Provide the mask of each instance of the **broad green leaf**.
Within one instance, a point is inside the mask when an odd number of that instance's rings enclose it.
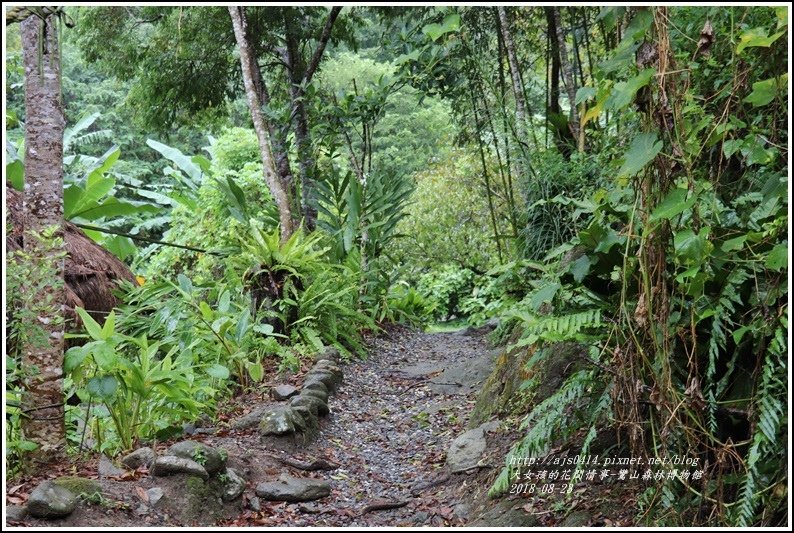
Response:
[[[97,342],[91,343],[91,354],[98,367],[105,370],[111,370],[117,365],[117,355],[113,346],[107,342],[99,341]]]
[[[678,232],[674,235],[674,246],[677,256],[685,263],[691,263],[701,261],[706,254],[709,245],[708,236],[710,228],[704,226],[697,235],[690,229],[685,229]]]
[[[88,357],[88,350],[83,346],[69,348],[64,357],[64,373],[68,374],[69,373],[80,365]]]
[[[108,400],[112,398],[118,387],[118,381],[114,376],[110,375],[92,377],[86,385],[86,389],[89,394],[104,400]]]
[[[93,340],[103,340],[102,332],[102,328],[90,315],[90,314],[80,307],[76,307],[75,310],[78,314],[84,327]]]
[[[101,334],[103,339],[106,340],[110,338],[114,335],[115,331],[115,313],[112,309],[111,312],[106,316],[105,321],[102,328]]]
[[[80,216],[85,212],[98,206],[98,201],[110,192],[115,187],[115,180],[112,178],[106,178],[102,176],[95,176],[86,185],[85,189],[72,185],[64,193],[64,217],[68,220]]]
[[[751,47],[769,47],[779,38],[785,34],[785,31],[781,31],[769,36],[767,30],[762,27],[746,30],[740,37],[740,41],[735,52],[740,55],[744,49]]]
[[[262,364],[258,362],[247,362],[246,365],[249,374],[251,378],[254,382],[260,382],[264,377],[264,369]]]
[[[253,326],[253,330],[258,333],[265,335],[272,335],[274,332],[274,327],[269,324],[257,324]]]
[[[209,320],[213,317],[213,313],[206,301],[200,301],[199,306],[202,316],[205,320]]]
[[[23,451],[33,451],[38,449],[39,445],[33,441],[25,440],[18,440],[15,444],[17,448]]]
[[[415,49],[409,53],[400,55],[396,58],[394,62],[398,66],[410,61],[415,61],[419,59],[420,53],[420,49]]]
[[[243,310],[243,311],[238,318],[236,326],[235,334],[235,338],[238,345],[242,343],[245,336],[247,332],[250,321],[250,310],[247,308]]]
[[[221,364],[215,364],[210,366],[206,370],[207,374],[211,377],[222,380],[228,379],[230,375],[229,369]]]
[[[618,233],[610,228],[608,228],[606,233],[603,237],[598,243],[594,250],[595,252],[604,253],[608,253],[613,246],[618,243],[625,242],[625,238],[618,235]]]
[[[586,254],[580,257],[570,265],[570,271],[574,278],[577,283],[580,283],[589,272],[592,264],[591,260]]]
[[[86,207],[80,211],[75,211],[66,218],[79,218],[90,221],[96,220],[102,218],[114,218],[121,217],[137,213],[156,213],[161,211],[161,208],[150,203],[121,200],[114,197],[109,197],[100,204],[95,203]],[[64,201],[66,205],[66,191]]]
[[[780,28],[788,26],[788,6],[775,7],[775,12],[777,20],[777,27]]]
[[[6,165],[6,178],[11,184],[13,188],[20,192],[24,191],[24,165],[21,160],[18,159],[11,162]]]
[[[655,69],[651,68],[647,68],[634,77],[624,82],[617,83],[614,88],[609,99],[607,100],[606,107],[613,110],[620,110],[627,106],[634,100],[636,95],[639,90],[647,85],[653,77],[655,73]]]
[[[737,251],[742,249],[745,241],[747,240],[747,235],[740,235],[740,236],[730,239],[724,242],[721,247],[721,250],[725,252]]]
[[[631,144],[624,158],[624,162],[619,172],[619,178],[628,178],[634,176],[639,172],[658,155],[662,148],[663,144],[657,137],[656,132],[640,133]]]
[[[652,212],[648,219],[649,223],[654,223],[661,220],[669,220],[689,209],[693,206],[697,198],[696,193],[687,198],[688,190],[684,188],[675,188],[660,202]]]
[[[596,87],[582,87],[577,90],[575,101],[575,105],[579,105],[587,100],[595,97],[597,93]]]
[[[64,133],[63,146],[66,151],[70,145],[73,138],[78,134],[91,126],[101,114],[98,111],[81,118],[73,127],[65,129]]]
[[[177,278],[180,289],[184,292],[188,294],[192,294],[193,286],[191,280],[184,275],[180,273]]]
[[[787,267],[788,265],[788,243],[784,242],[775,246],[768,254],[765,263],[766,268],[778,272]]]
[[[201,167],[190,158],[177,149],[151,139],[147,139],[146,144],[150,147],[158,152],[173,163],[188,176],[188,178],[196,184],[200,183],[202,179],[202,172]]]
[[[531,297],[530,302],[531,307],[537,312],[543,304],[551,301],[561,287],[560,283],[551,283],[536,291]]]
[[[755,107],[764,106],[772,102],[777,95],[785,91],[787,84],[787,74],[784,74],[777,78],[773,78],[753,83],[753,90],[743,101],[751,104]]]
[[[131,238],[119,235],[117,235],[110,237],[103,234],[103,238],[98,240],[92,236],[90,237],[98,242],[106,249],[118,258],[123,261],[131,257],[135,256],[138,250],[134,242]],[[84,230],[84,233],[89,233],[89,230]]]
[[[460,29],[460,15],[452,13],[446,16],[441,24],[429,24],[422,28],[422,32],[429,37],[433,41],[435,41],[444,34],[457,31]]]
[[[104,178],[104,174],[113,167],[113,166],[120,157],[120,148],[115,145],[109,149],[98,159],[94,168],[89,173],[86,179],[88,189],[93,185],[91,184]]]

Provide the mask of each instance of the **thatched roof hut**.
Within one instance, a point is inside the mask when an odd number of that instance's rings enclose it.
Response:
[[[65,267],[66,299],[68,308],[67,317],[74,319],[74,308],[78,306],[87,310],[96,319],[101,322],[106,314],[120,303],[113,294],[119,280],[126,280],[135,283],[135,277],[127,266],[112,254],[87,237],[79,228],[70,222],[65,222],[65,236],[67,252]],[[6,222],[12,224],[5,239],[8,253],[21,249],[23,242],[23,194],[17,191],[7,183],[6,188]]]

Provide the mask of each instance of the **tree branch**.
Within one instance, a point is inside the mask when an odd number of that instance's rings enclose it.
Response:
[[[310,82],[318,67],[322,56],[329,40],[332,28],[342,8],[342,7],[337,6],[332,8],[321,34],[317,48],[314,53],[305,72],[304,78],[305,84]]]

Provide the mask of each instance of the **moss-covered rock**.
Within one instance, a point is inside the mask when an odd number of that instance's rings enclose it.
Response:
[[[205,482],[202,478],[195,476],[188,476],[185,481],[185,490],[186,504],[184,510],[184,516],[187,521],[202,524],[209,524],[214,523],[221,519],[223,515],[223,504],[222,500],[223,488],[222,482],[215,478],[209,482]]]
[[[521,336],[522,328],[518,324],[511,334],[502,354],[497,357],[493,371],[484,384],[479,394],[469,422],[469,428],[477,427],[494,416],[527,413],[536,405],[549,397],[576,371],[584,366],[582,355],[587,356],[587,348],[583,345],[571,342],[554,343],[541,347],[535,345],[510,349],[508,347],[516,343]]]
[[[62,476],[52,481],[54,485],[67,489],[77,496],[82,496],[85,498],[92,498],[100,496],[102,493],[102,489],[101,485],[97,480],[76,476]]]

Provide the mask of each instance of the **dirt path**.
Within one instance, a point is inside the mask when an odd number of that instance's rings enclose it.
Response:
[[[230,464],[247,478],[248,486],[241,500],[225,506],[211,519],[198,508],[197,523],[237,526],[309,526],[462,525],[469,503],[459,495],[460,483],[446,482],[419,490],[444,477],[446,453],[452,440],[464,431],[479,385],[489,374],[494,353],[487,347],[483,332],[423,333],[397,327],[369,342],[369,358],[344,365],[344,384],[328,402],[332,413],[322,420],[319,437],[304,448],[285,454],[264,445],[255,429],[222,431],[199,437],[208,444],[227,450]],[[144,476],[131,480],[103,480],[103,488],[109,500],[103,505],[82,506],[68,518],[58,521],[59,525],[111,526],[136,525],[187,525],[175,497],[170,505],[153,508],[141,505],[140,492],[156,487],[178,492],[175,479]],[[331,496],[309,503],[252,502],[257,483],[274,480],[284,473],[297,477],[312,477],[332,481]],[[323,458],[340,465],[333,471],[306,472],[279,463],[279,456],[300,459]],[[246,398],[246,410],[256,407],[257,398]],[[377,507],[400,504],[398,508],[383,510]],[[43,523],[28,519],[25,523],[31,525]]]

